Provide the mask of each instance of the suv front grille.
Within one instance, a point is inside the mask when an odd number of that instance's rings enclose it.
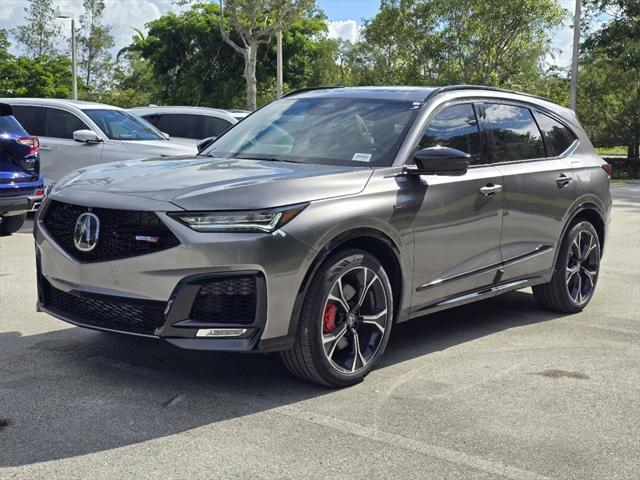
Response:
[[[203,284],[200,288],[193,304],[189,318],[196,321],[211,323],[250,324],[255,321],[257,305],[256,276],[244,276],[242,277],[215,279]]]
[[[51,201],[44,216],[43,223],[49,233],[62,248],[73,257],[80,261],[87,262],[94,262],[114,260],[165,250],[179,245],[179,241],[154,212],[85,207],[56,201]],[[100,221],[100,232],[96,246],[93,250],[86,252],[76,248],[74,242],[74,235],[76,223],[79,216],[87,211],[96,215]]]
[[[97,296],[79,296],[62,291],[52,286],[44,277],[42,282],[44,306],[53,312],[78,323],[95,327],[147,335],[154,335],[155,330],[164,324],[164,312],[166,303],[158,301],[139,301],[132,299]]]

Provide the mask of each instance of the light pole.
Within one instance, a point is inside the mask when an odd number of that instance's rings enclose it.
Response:
[[[277,67],[276,90],[277,98],[281,98],[283,94],[283,68],[282,37],[282,30],[278,30],[276,34],[277,40]]]
[[[73,14],[67,13],[59,13],[56,18],[65,19],[71,19],[71,47],[72,69],[72,99],[77,101],[77,73],[76,50],[75,20],[75,19]]]
[[[581,10],[581,0],[576,0],[575,7],[573,41],[573,51],[572,58],[571,79],[570,102],[569,107],[575,112],[577,105],[577,87],[578,65],[580,34]]]

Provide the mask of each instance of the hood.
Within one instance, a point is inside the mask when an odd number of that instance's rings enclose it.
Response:
[[[162,156],[189,155],[193,155],[197,153],[196,143],[190,144],[183,142],[177,142],[173,140],[141,140],[139,141],[121,141],[120,143],[127,149],[133,152],[139,152],[147,157],[152,156]]]
[[[243,210],[269,208],[340,196],[356,194],[363,190],[373,171],[367,167],[350,167],[202,157],[184,157],[180,158],[160,158],[109,163],[78,170],[58,182],[51,194],[52,198],[77,197],[80,191],[142,197],[161,202],[168,202],[187,210]]]

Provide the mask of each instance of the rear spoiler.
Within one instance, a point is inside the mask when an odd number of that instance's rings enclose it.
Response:
[[[8,116],[13,115],[13,112],[12,107],[8,104],[4,103],[0,103],[0,116]]]

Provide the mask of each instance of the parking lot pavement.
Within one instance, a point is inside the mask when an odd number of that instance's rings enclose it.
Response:
[[[33,309],[36,300],[33,247],[28,225],[18,234],[0,239],[0,479],[292,478],[325,479],[393,478],[406,479],[640,479],[640,185],[614,185],[615,207],[596,297],[584,313],[568,316],[538,310],[529,289],[396,326],[382,365],[359,386],[337,391],[309,385],[289,377],[276,356],[184,352],[153,341],[143,341],[74,328]]]

